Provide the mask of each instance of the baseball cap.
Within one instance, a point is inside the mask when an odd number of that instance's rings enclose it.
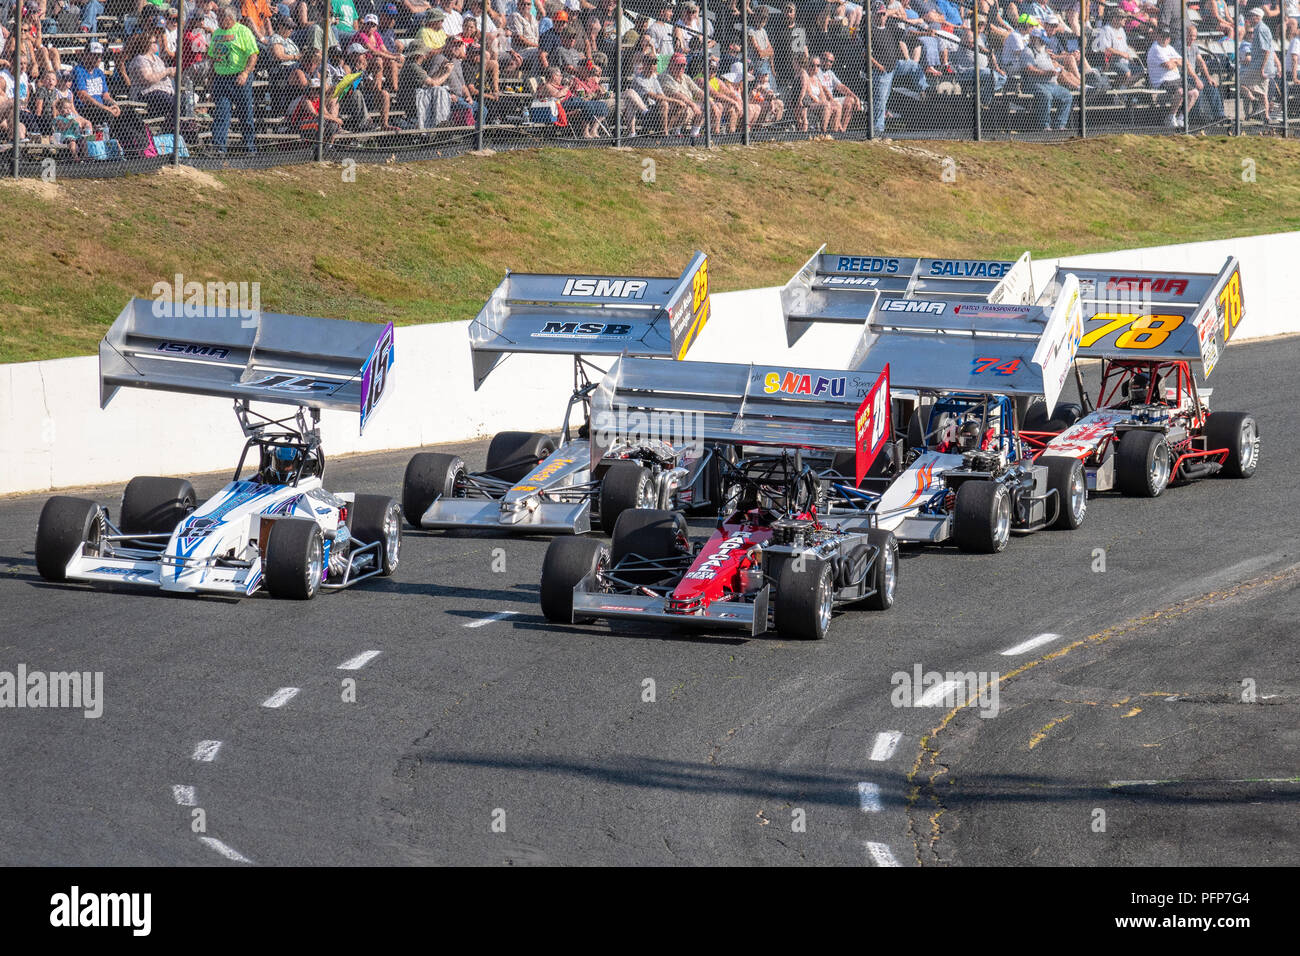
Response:
[[[872,11],[878,13],[885,12],[887,8],[884,0],[876,0],[872,5]]]
[[[1038,19],[1031,15],[1026,13],[1021,13],[1018,18],[1017,23],[1018,26],[1028,26],[1032,28],[1035,28],[1040,26]]]
[[[1259,7],[1254,7],[1249,10],[1249,14],[1253,16],[1258,16],[1263,18],[1265,14],[1263,9]]]
[[[156,29],[164,29],[166,26],[166,22],[165,18],[161,16],[153,17],[152,27]]]
[[[429,12],[427,19],[433,21],[441,21],[445,19],[445,12],[435,7],[433,10]]]
[[[396,5],[389,3],[382,8],[382,13],[395,16],[398,11]]]
[[[1052,13],[1043,18],[1043,23],[1047,25],[1058,25],[1062,22],[1056,14]]]
[[[679,52],[672,55],[670,59],[670,65],[685,65],[687,61],[685,54]]]
[[[219,22],[217,17],[213,14],[208,14],[204,16],[202,23],[203,27],[212,31],[219,29]]]
[[[741,63],[737,62],[732,66],[731,70],[724,75],[724,79],[732,83],[741,83],[743,76]]]
[[[86,48],[88,52],[102,54],[104,51],[104,45],[98,41],[91,41]]]
[[[378,17],[374,14],[366,14],[362,19],[362,23],[367,24],[378,24]]]
[[[566,10],[562,9],[556,11],[551,15],[551,19],[555,22],[566,22],[568,19],[568,14]]]
[[[368,52],[366,47],[359,43],[352,43],[347,48],[347,54],[364,53]]]
[[[565,8],[570,11],[577,11],[581,9],[581,5],[580,0],[564,0]]]

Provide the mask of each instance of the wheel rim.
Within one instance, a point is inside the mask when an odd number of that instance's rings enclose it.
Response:
[[[387,563],[390,569],[396,567],[398,563],[401,538],[400,531],[400,517],[398,509],[394,505],[386,511],[383,530]]]
[[[1150,479],[1153,490],[1157,491],[1162,490],[1168,480],[1170,464],[1166,445],[1162,442],[1157,444],[1150,468]]]
[[[1000,547],[1008,540],[1010,527],[1010,504],[1008,495],[1004,494],[998,500],[994,542]]]
[[[825,634],[828,630],[832,614],[832,594],[830,576],[827,569],[822,574],[819,580],[818,607],[818,630],[819,634]]]
[[[640,484],[637,499],[637,508],[653,508],[657,503],[657,496],[654,492],[653,484],[648,476],[643,476],[642,480]]]
[[[1253,468],[1257,445],[1257,429],[1254,421],[1247,421],[1242,427],[1240,437],[1239,454],[1240,468],[1244,471]]]
[[[1086,489],[1086,481],[1081,468],[1076,470],[1072,476],[1070,490],[1071,506],[1073,515],[1076,523],[1082,520],[1086,509],[1087,494]]]
[[[897,578],[896,553],[892,546],[884,548],[884,586],[886,603],[893,603]]]
[[[322,544],[320,535],[313,535],[309,548],[306,575],[306,586],[308,595],[314,593],[322,577]]]

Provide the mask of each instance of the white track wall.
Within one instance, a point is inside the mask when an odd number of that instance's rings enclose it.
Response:
[[[188,475],[231,468],[243,442],[228,400],[122,388],[107,410],[98,409],[98,360],[94,356],[0,366],[0,494],[124,481],[137,474]],[[505,429],[557,430],[571,385],[572,361],[556,356],[512,356],[497,369],[477,393],[472,388],[466,321],[399,328],[392,389],[364,437],[358,436],[356,415],[326,411],[321,422],[327,454],[402,448],[480,437]],[[1300,232],[1273,235],[1089,255],[1060,261],[1126,270],[1218,271],[1228,254],[1240,258],[1247,313],[1237,339],[1300,332],[1288,279],[1300,255]],[[713,316],[690,353],[691,360],[780,363],[829,368],[842,367],[858,336],[851,327],[814,327],[791,349],[787,349],[776,287],[713,295]],[[1057,262],[1034,263],[1039,284],[1050,275]]]

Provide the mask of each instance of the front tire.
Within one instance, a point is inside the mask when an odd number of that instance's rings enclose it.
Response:
[[[118,528],[126,535],[171,534],[182,520],[196,509],[196,494],[189,480],[158,477],[135,477],[128,484],[124,492]]]
[[[308,600],[315,597],[324,576],[323,549],[323,536],[319,526],[314,520],[297,518],[281,518],[274,521],[268,537],[263,564],[265,587],[272,597],[299,600]]]
[[[1006,548],[1010,535],[1011,513],[1010,495],[1006,486],[999,482],[984,480],[967,480],[958,487],[954,509],[954,540],[962,551],[973,553],[998,553]]]
[[[462,480],[466,470],[465,462],[459,456],[437,453],[418,453],[409,460],[404,476],[402,490],[402,511],[411,526],[418,528],[421,518],[434,501],[442,497],[455,497],[458,482]]]
[[[1259,431],[1255,419],[1250,414],[1235,412],[1214,412],[1207,418],[1205,430],[1208,449],[1229,448],[1229,454],[1219,473],[1222,477],[1237,478],[1249,478],[1255,473],[1259,460]]]
[[[667,561],[682,554],[681,543],[686,534],[687,528],[684,516],[677,512],[658,509],[631,509],[623,512],[616,523],[611,537],[610,554],[611,565],[617,565],[626,558],[633,557],[650,561]],[[619,576],[630,582],[645,585],[655,584],[665,577],[665,571],[647,568],[639,570],[620,569]]]
[[[1062,530],[1075,530],[1082,524],[1087,511],[1087,480],[1082,460],[1063,456],[1041,456],[1037,463],[1045,464],[1048,470],[1047,487],[1056,491],[1058,514],[1051,528]]]
[[[625,512],[632,509],[652,509],[658,503],[654,480],[649,470],[636,461],[621,460],[612,463],[606,472],[600,486],[599,501],[601,529],[607,534],[612,534],[619,518]]]
[[[350,528],[352,537],[363,545],[379,542],[379,569],[383,576],[390,576],[399,564],[402,538],[402,513],[396,500],[382,495],[357,494],[351,512]]]
[[[1170,450],[1165,436],[1162,432],[1142,430],[1131,430],[1123,433],[1118,443],[1115,461],[1115,484],[1125,496],[1152,498],[1159,496],[1169,483],[1171,464]]]
[[[863,601],[866,607],[873,610],[887,610],[893,606],[895,601],[898,577],[899,559],[899,548],[897,540],[891,530],[873,529],[867,532],[868,543],[877,549],[877,555],[871,574],[875,593]]]
[[[600,540],[583,537],[562,537],[551,540],[544,558],[540,587],[540,603],[543,614],[550,621],[557,623],[583,623],[592,619],[586,616],[580,618],[574,617],[573,606],[574,587],[585,578],[610,564],[608,548]]]
[[[833,568],[829,561],[794,554],[783,563],[778,579],[774,618],[775,629],[783,637],[796,640],[821,640],[828,632],[833,610],[834,587]]]
[[[88,500],[66,496],[54,496],[46,501],[39,519],[36,539],[35,556],[38,573],[47,581],[62,582],[66,580],[66,566],[82,549],[86,543],[97,544],[102,530],[98,520],[99,510],[96,504]]]

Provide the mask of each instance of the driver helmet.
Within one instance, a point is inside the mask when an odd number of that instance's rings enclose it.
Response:
[[[1126,397],[1133,402],[1146,403],[1150,377],[1145,371],[1136,371],[1125,385]]]
[[[979,450],[981,443],[981,434],[980,423],[973,421],[967,421],[960,426],[957,439],[959,450],[963,452]]]
[[[267,483],[286,485],[290,484],[300,474],[302,463],[302,454],[299,448],[288,446],[277,446],[270,449],[264,471],[264,476]]]

